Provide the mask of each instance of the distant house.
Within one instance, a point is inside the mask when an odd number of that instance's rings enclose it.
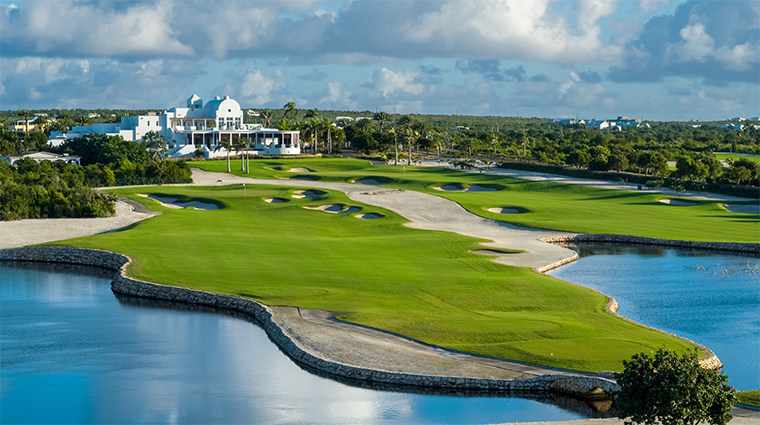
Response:
[[[730,118],[729,121],[737,121],[739,122],[747,120],[745,119],[747,118],[739,117],[732,117],[734,118]]]
[[[461,126],[456,126],[451,129],[453,130],[470,130],[470,128],[469,127]]]
[[[66,153],[61,155],[48,152],[30,152],[22,155],[2,156],[0,158],[12,165],[16,163],[16,162],[25,158],[29,158],[39,163],[43,161],[48,161],[52,162],[61,161],[71,164],[80,165],[81,158],[78,156],[70,156]]]
[[[260,113],[252,109],[250,109],[246,111],[246,115],[248,116],[255,117],[259,117],[260,115]]]
[[[335,121],[342,121],[340,120],[352,121],[355,119],[351,117],[349,117],[339,116],[334,118]]]
[[[588,129],[600,129],[600,130],[609,128],[611,126],[611,123],[605,120],[605,121],[592,120],[587,123],[586,124],[585,128]],[[613,126],[615,124],[613,123],[612,123]]]
[[[10,127],[9,125],[9,130],[14,131],[27,131],[25,130],[33,131],[36,125],[37,125],[35,121],[37,120],[38,116],[46,116],[46,114],[40,114],[30,118],[26,122],[22,119],[12,121]]]
[[[744,125],[724,124],[720,126],[721,128],[732,129],[738,131],[740,131],[744,129],[745,127]]]
[[[353,119],[356,121],[365,120],[370,120],[373,118],[369,117],[357,117]]]
[[[571,124],[569,125],[573,125],[578,124],[582,125],[586,123],[586,121],[581,119],[580,120],[572,118],[556,118],[554,119],[549,120],[545,123]]]

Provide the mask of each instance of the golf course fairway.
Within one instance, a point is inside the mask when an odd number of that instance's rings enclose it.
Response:
[[[156,283],[252,298],[272,306],[294,306],[345,313],[339,319],[394,332],[450,349],[581,371],[622,370],[622,361],[636,353],[651,351],[663,346],[681,352],[693,346],[676,337],[635,324],[603,311],[608,298],[591,290],[521,268],[499,265],[484,256],[467,252],[480,248],[481,240],[452,233],[406,228],[404,219],[394,212],[354,202],[341,192],[319,191],[316,197],[293,197],[299,187],[259,186],[251,184],[210,187],[148,187],[115,189],[116,193],[146,205],[147,209],[162,213],[120,231],[49,244],[107,250],[125,254],[135,259],[126,272],[132,277]],[[214,204],[222,208],[206,210],[169,208],[143,195]],[[482,177],[475,175],[439,172],[428,176],[437,182]],[[338,204],[337,212],[353,207],[350,213],[329,213],[311,208]],[[298,167],[318,170],[320,162],[298,162]],[[358,220],[356,214],[377,213],[383,218]],[[283,172],[259,169],[256,174]],[[403,185],[426,186],[410,180]],[[363,165],[363,161],[345,161],[349,164]],[[220,164],[209,162],[202,165],[215,167]],[[553,189],[543,186],[551,194]]]

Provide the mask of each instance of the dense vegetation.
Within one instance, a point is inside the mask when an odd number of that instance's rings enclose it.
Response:
[[[88,170],[85,168],[60,162],[51,163],[46,161],[39,164],[30,158],[18,161],[14,167],[4,161],[0,161],[0,220],[15,220],[31,218],[100,217],[113,215],[115,196],[98,193],[85,183]]]
[[[390,211],[354,202],[341,192],[324,191],[315,199],[293,199],[293,188],[251,184],[210,187],[146,187],[117,189],[118,194],[129,197],[162,214],[136,224],[133,228],[53,244],[102,249],[123,253],[135,259],[126,272],[133,277],[158,283],[253,298],[270,305],[297,306],[345,313],[340,319],[379,328],[453,349],[559,367],[591,371],[622,370],[622,361],[641,351],[648,352],[664,345],[681,352],[692,346],[684,340],[634,324],[603,311],[608,298],[593,291],[533,272],[530,268],[507,267],[493,262],[486,256],[470,253],[481,240],[453,233],[414,229],[404,226],[405,219]],[[225,207],[218,210],[171,209],[138,194],[159,194],[185,199],[215,200]],[[356,219],[355,214],[332,214],[303,208],[330,204],[343,204],[361,208],[360,213],[378,212],[385,217],[373,220]],[[283,203],[265,203],[268,198],[289,199]],[[226,169],[225,161],[215,162]]]

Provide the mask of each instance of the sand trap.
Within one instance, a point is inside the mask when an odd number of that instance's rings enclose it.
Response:
[[[298,167],[294,168],[290,168],[288,171],[288,172],[295,173],[307,173],[312,172],[312,171],[306,168]]]
[[[183,209],[187,207],[193,207],[198,210],[216,210],[220,208],[216,205],[199,201],[193,201],[181,203],[177,202],[177,198],[163,197],[153,195],[139,194],[139,196],[146,197],[156,200],[164,206],[169,208],[178,209]]]
[[[369,178],[364,179],[356,180],[353,182],[368,185],[382,185],[387,183],[377,181],[377,180]]]
[[[492,208],[489,208],[488,211],[493,213],[502,214],[521,214],[521,211],[518,210],[514,208],[507,208],[496,207]]]
[[[674,206],[691,206],[698,205],[695,203],[678,200],[672,199],[663,199],[659,201],[659,202],[667,204]]]
[[[725,207],[729,212],[743,214],[760,214],[760,204],[726,204]]]
[[[268,198],[270,199],[265,199],[266,202],[271,203],[282,203],[289,202],[289,200],[288,199],[280,198]]]
[[[495,191],[498,189],[485,187],[478,185],[471,185],[464,189],[460,189],[459,187],[452,185],[447,185],[440,187],[434,187],[434,189],[441,191],[465,192],[488,192]]]
[[[309,190],[296,190],[292,196],[293,198],[300,199],[307,198],[305,199],[310,199],[315,198],[320,195],[319,193]]]
[[[314,210],[321,210],[330,213],[339,214],[354,213],[360,211],[361,209],[360,207],[352,206],[344,209],[343,205],[337,204],[333,204],[331,205],[324,205],[317,207],[304,207],[305,209]]]
[[[365,214],[358,214],[354,217],[361,219],[377,219],[382,218],[385,216],[384,215],[376,213],[367,213]]]

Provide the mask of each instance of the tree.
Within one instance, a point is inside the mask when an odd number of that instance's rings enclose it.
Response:
[[[25,134],[28,134],[29,131],[28,126],[29,119],[32,115],[30,111],[26,110],[22,110],[19,112],[22,117],[24,120],[25,130]]]
[[[227,156],[227,173],[231,172],[230,167],[230,152],[232,148],[232,144],[230,139],[226,137],[223,137],[219,142],[214,150],[215,152],[223,148],[226,150]]]
[[[700,365],[696,350],[685,352],[682,357],[670,350],[660,347],[652,358],[645,354],[635,354],[630,361],[623,361],[624,371],[615,376],[621,389],[612,395],[613,404],[617,407],[621,419],[629,418],[634,423],[653,425],[657,423],[664,425],[695,425],[703,421],[716,425],[725,425],[732,419],[731,406],[738,401],[734,389],[727,384],[728,378],[719,368],[707,369]]]
[[[146,145],[146,149],[151,155],[152,159],[159,159],[163,156],[166,156],[168,153],[167,146],[167,142],[166,138],[162,135],[155,131],[150,131],[143,136],[142,140]]]
[[[380,111],[382,112],[376,112],[373,117],[373,120],[379,122],[379,129],[382,134],[383,131],[384,123],[388,121],[389,120],[389,116],[386,112]]]
[[[267,110],[262,111],[260,115],[265,121],[264,126],[265,128],[269,128],[271,124],[271,121],[273,117],[273,113],[271,110],[267,109]]]
[[[236,155],[240,155],[241,152],[246,152],[248,145],[248,139],[236,138],[232,146],[236,153]],[[245,171],[245,159],[241,155],[241,171]]]
[[[286,131],[290,130],[290,122],[286,119],[281,119],[277,124],[277,129],[282,131]]]
[[[297,110],[295,102],[290,101],[292,102],[288,102],[282,107],[286,110],[284,115],[286,119],[289,113],[291,115],[291,119],[295,121],[297,116]]]

